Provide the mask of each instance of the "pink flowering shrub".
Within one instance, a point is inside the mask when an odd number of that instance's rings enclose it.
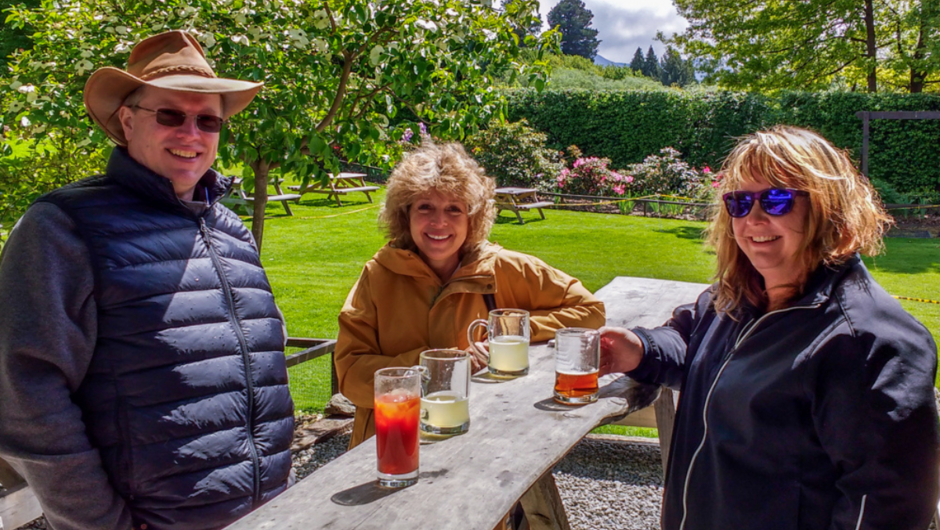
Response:
[[[577,157],[570,168],[564,168],[556,179],[557,186],[560,193],[576,195],[621,196],[627,194],[633,181],[633,176],[626,176],[615,170],[609,169],[610,160],[606,158],[592,157]],[[582,154],[573,146],[569,149],[569,153],[577,156]]]
[[[699,200],[709,200],[717,187],[718,177],[707,165],[700,170],[690,166],[680,158],[680,153],[671,147],[667,147],[660,150],[659,154],[646,157],[642,163],[629,165],[627,173],[633,177],[632,187],[635,196],[658,195],[675,195],[692,198]]]

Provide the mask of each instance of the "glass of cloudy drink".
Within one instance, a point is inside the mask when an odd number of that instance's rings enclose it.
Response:
[[[489,357],[488,368],[491,374],[501,377],[516,377],[526,375],[529,368],[528,355],[530,334],[529,317],[528,311],[517,309],[497,309],[489,312],[488,320],[477,320],[471,323],[468,329],[468,341],[474,348],[474,331],[477,326],[486,326],[488,334]]]
[[[420,353],[420,365],[426,368],[422,374],[422,390],[420,418],[420,429],[424,432],[439,435],[458,435],[468,431],[470,424],[468,397],[471,371],[470,354],[464,350],[434,349]]]
[[[584,404],[596,401],[598,393],[598,379],[600,334],[597,330],[582,328],[564,328],[557,331],[555,339],[556,356],[554,397],[555,401],[565,404]]]

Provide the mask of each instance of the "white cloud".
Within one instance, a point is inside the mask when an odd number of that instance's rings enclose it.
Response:
[[[601,42],[597,53],[611,61],[629,63],[638,47],[644,52],[652,45],[657,55],[661,56],[665,48],[662,43],[654,40],[658,30],[667,35],[683,31],[688,24],[677,12],[671,0],[583,0],[586,6],[594,15],[592,27],[598,30],[598,38]],[[540,0],[540,13],[546,29],[548,12],[557,4],[559,0]]]

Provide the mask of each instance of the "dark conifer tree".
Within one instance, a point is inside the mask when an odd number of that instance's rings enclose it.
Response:
[[[598,31],[590,27],[593,14],[585,6],[584,2],[580,0],[561,0],[556,6],[551,9],[548,15],[548,22],[551,27],[558,27],[562,35],[561,46],[563,53],[570,55],[578,55],[593,60],[597,53],[597,48],[600,42],[596,39]]]

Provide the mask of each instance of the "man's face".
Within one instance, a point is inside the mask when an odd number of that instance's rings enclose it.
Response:
[[[120,118],[128,146],[128,152],[133,159],[158,174],[170,180],[178,197],[192,201],[193,190],[197,183],[215,161],[220,133],[208,133],[197,128],[195,116],[200,115],[222,116],[221,95],[173,91],[148,86],[144,88],[144,93],[136,108],[120,107]],[[187,114],[185,121],[181,126],[173,127],[158,124],[155,111],[160,109],[170,109]]]

